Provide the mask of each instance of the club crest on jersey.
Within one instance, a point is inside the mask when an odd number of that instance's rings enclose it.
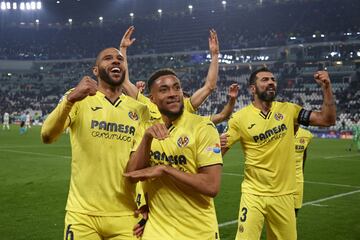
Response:
[[[189,138],[186,136],[182,136],[184,137],[179,137],[177,141],[177,145],[180,147],[184,147],[188,145],[189,141]]]
[[[276,113],[275,112],[274,117],[277,121],[283,120],[284,116],[280,113]]]
[[[303,144],[305,143],[305,140],[302,138],[300,138],[300,143]]]
[[[220,144],[216,143],[218,144],[215,144],[215,146],[210,146],[206,148],[206,151],[211,152],[217,153],[217,154],[221,152],[221,149]]]
[[[133,120],[137,121],[139,118],[136,112],[134,112],[130,111],[128,114],[129,117]]]

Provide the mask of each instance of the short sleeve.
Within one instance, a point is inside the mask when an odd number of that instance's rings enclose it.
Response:
[[[190,98],[184,98],[184,107],[187,111],[191,113],[195,113],[196,111],[196,110],[193,106],[191,102]]]
[[[197,166],[200,167],[208,166],[218,164],[222,164],[223,162],[221,153],[220,140],[219,135],[215,126],[212,122],[208,121],[203,121],[199,127],[196,135],[197,149],[196,154]]]
[[[147,97],[140,93],[138,93],[137,100],[138,101],[144,104],[148,107],[150,115],[152,118],[157,119],[161,118],[161,115],[156,105]]]

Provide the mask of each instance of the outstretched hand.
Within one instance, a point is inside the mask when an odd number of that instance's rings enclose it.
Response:
[[[134,26],[130,26],[125,33],[122,39],[121,40],[119,47],[119,49],[123,48],[127,48],[133,44],[136,39],[135,38],[131,38],[131,36],[133,33],[135,29],[135,27]]]
[[[210,29],[209,32],[210,32],[209,41],[209,50],[212,56],[220,54],[219,53],[219,46],[217,34],[215,30],[214,29]]]
[[[162,176],[166,167],[165,165],[156,165],[158,166],[148,167],[143,169],[125,173],[123,174],[124,176],[132,179],[134,181],[132,182],[144,181],[150,178],[156,178]]]
[[[239,88],[240,88],[238,84],[236,83],[230,85],[228,95],[232,98],[237,98],[239,92]]]
[[[141,93],[143,93],[145,89],[146,83],[143,81],[137,81],[135,85],[140,92]]]

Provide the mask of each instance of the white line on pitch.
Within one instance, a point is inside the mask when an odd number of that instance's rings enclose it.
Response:
[[[315,204],[329,200],[330,200],[346,196],[358,193],[360,193],[360,190],[355,190],[357,191],[353,191],[345,193],[334,195],[329,197],[323,198],[316,200],[304,203],[303,206],[305,206]],[[219,228],[230,225],[238,223],[237,222],[237,220],[234,220],[230,221],[219,224]]]
[[[70,159],[72,157],[70,156],[59,155],[53,154],[48,154],[32,152],[24,151],[20,151],[5,149],[0,149],[0,151],[5,152],[11,152],[16,153],[29,154],[41,156],[54,157],[58,157]]]
[[[21,148],[42,148],[46,145],[0,145],[0,149],[9,149],[16,148],[14,149]],[[50,145],[52,146],[48,146],[46,147],[57,148],[62,148],[69,147],[69,145]]]
[[[306,181],[304,182],[307,183],[312,184],[325,185],[332,186],[345,187],[356,188],[360,188],[360,186],[349,185],[343,184],[330,183],[322,182]],[[224,172],[223,175],[236,176],[241,177],[245,176],[243,174],[231,173]]]
[[[303,204],[303,206],[312,205],[310,204],[315,204],[329,200],[345,196],[351,195],[356,193],[360,193],[360,190],[355,190],[355,191],[339,194],[324,198],[313,201],[307,202]]]
[[[359,156],[360,158],[360,154],[350,154],[346,155],[341,155],[335,156],[331,156],[321,157],[324,159],[332,159],[341,158],[352,157]]]

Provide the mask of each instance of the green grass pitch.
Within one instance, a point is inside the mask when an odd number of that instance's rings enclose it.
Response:
[[[62,239],[66,199],[69,185],[70,169],[70,149],[68,136],[64,134],[55,144],[45,145],[41,143],[39,134],[40,128],[35,126],[24,135],[20,135],[18,126],[13,126],[10,131],[0,130],[0,214],[0,239],[9,240],[19,240]],[[334,140],[314,139],[309,148],[305,171],[305,182],[304,205],[298,216],[298,239],[305,240],[325,240],[329,239],[344,240],[351,240],[360,239],[360,153],[355,151],[345,151],[350,145],[350,140]],[[240,184],[242,180],[243,166],[242,153],[238,144],[233,150],[229,151],[224,159],[224,165],[221,191],[215,200],[220,228],[221,240],[235,239],[237,224],[233,221],[237,219],[240,195]]]

